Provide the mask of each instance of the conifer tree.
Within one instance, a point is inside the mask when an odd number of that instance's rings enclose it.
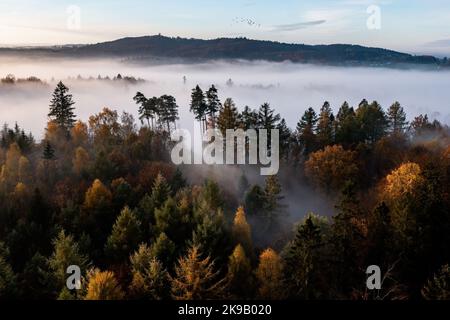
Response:
[[[219,110],[221,107],[221,103],[218,96],[218,91],[217,89],[213,84],[208,91],[206,93],[206,113],[209,117],[210,123],[211,121],[212,128],[215,128],[216,120],[216,115]]]
[[[228,265],[228,274],[227,272],[228,284],[229,290],[232,298],[237,299],[247,298],[251,298],[252,289],[253,283],[252,274],[252,270],[250,261],[247,257],[244,249],[241,244],[238,244],[229,258]]]
[[[129,207],[125,207],[117,218],[116,222],[113,226],[111,234],[107,240],[106,247],[106,251],[113,260],[117,262],[124,261],[138,246],[141,240],[140,222]]]
[[[403,108],[400,104],[399,102],[396,102],[390,106],[387,112],[387,117],[389,125],[390,132],[396,134],[398,134],[403,133],[408,125],[408,123],[406,120],[406,114]]]
[[[71,94],[68,93],[69,89],[61,82],[59,82],[56,87],[53,93],[52,98],[50,105],[50,110],[48,116],[51,120],[58,124],[58,126],[68,132],[74,126],[75,120],[74,108],[73,106],[75,103]]]
[[[16,277],[8,260],[9,258],[9,251],[3,242],[0,242],[0,300],[9,299],[13,298],[16,291]]]
[[[269,248],[262,252],[259,258],[259,263],[258,267],[255,272],[256,277],[258,282],[258,298],[265,300],[279,300],[284,298],[284,292],[282,280],[282,262],[280,257],[274,250]]]
[[[306,110],[300,121],[298,123],[296,128],[297,132],[298,140],[303,151],[303,155],[308,155],[312,152],[316,150],[317,144],[317,138],[315,134],[316,126],[318,120],[314,109],[310,108]]]
[[[116,278],[112,272],[110,271],[101,272],[100,270],[94,270],[90,273],[85,300],[122,300],[125,295]]]
[[[317,140],[319,148],[323,148],[326,146],[333,144],[334,140],[334,117],[329,103],[325,102],[321,109],[318,119],[317,128],[316,130],[317,134]]]
[[[172,297],[176,300],[192,300],[215,299],[223,297],[226,279],[219,279],[219,271],[215,270],[215,265],[209,256],[205,258],[202,258],[202,254],[197,246],[192,246],[188,251],[186,256],[180,258],[176,267],[175,268],[175,276],[171,278],[171,285]]]
[[[239,207],[237,211],[233,222],[232,231],[233,239],[236,244],[241,244],[245,250],[248,256],[252,257],[253,251],[252,239],[251,232],[251,228],[247,221],[245,213],[243,207]]]
[[[228,97],[225,101],[222,108],[220,110],[219,115],[217,121],[217,127],[225,138],[226,130],[231,129],[236,129],[239,124],[239,114],[235,105],[232,99]]]
[[[194,115],[196,120],[200,122],[200,123],[203,129],[205,124],[206,118],[207,105],[206,103],[205,96],[201,88],[197,85],[192,91],[191,98],[190,110]]]
[[[43,154],[42,158],[45,160],[50,161],[48,160],[53,160],[55,156],[55,151],[48,140],[45,141],[44,151],[43,149]]]
[[[49,259],[49,265],[51,269],[56,280],[57,285],[57,289],[60,290],[64,288],[66,284],[67,275],[66,271],[69,266],[74,265],[78,266],[82,272],[85,272],[87,267],[89,266],[88,258],[80,252],[78,244],[71,235],[66,235],[65,231],[61,230],[57,237],[53,242],[54,248],[53,253]]]
[[[130,257],[132,271],[132,281],[130,285],[130,290],[131,294],[134,299],[141,299],[160,300],[169,297],[168,274],[163,265],[157,258],[152,257],[151,250],[145,245],[141,245],[137,251]]]

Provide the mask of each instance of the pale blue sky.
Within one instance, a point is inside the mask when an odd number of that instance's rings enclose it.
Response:
[[[115,39],[126,36],[136,36],[158,34],[173,36],[207,38],[244,36],[249,38],[275,40],[289,42],[315,44],[348,43],[384,47],[412,52],[450,53],[450,0],[277,0],[231,0],[223,1],[201,0],[69,0],[0,0],[0,44],[46,44],[91,43]],[[381,10],[381,30],[369,30],[366,23],[369,16],[366,9],[371,5],[378,5]],[[67,23],[69,16],[67,9],[71,4],[80,7],[81,30],[68,30]]]

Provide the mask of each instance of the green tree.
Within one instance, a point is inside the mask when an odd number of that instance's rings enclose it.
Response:
[[[209,119],[213,128],[215,128],[216,119],[216,115],[218,111],[219,111],[221,107],[221,103],[218,96],[218,91],[217,89],[213,84],[208,91],[206,93],[206,113],[209,117]]]
[[[347,102],[344,102],[338,112],[335,123],[335,137],[336,143],[346,146],[350,146],[357,143],[359,140],[359,134],[360,130],[354,109],[354,108],[349,106]]]
[[[308,155],[312,152],[316,150],[317,144],[317,138],[315,134],[316,126],[318,120],[315,112],[313,108],[309,108],[304,114],[298,123],[296,128],[297,132],[298,140],[303,151],[303,155]]]
[[[386,133],[388,125],[388,120],[385,113],[380,105],[375,101],[370,104],[365,100],[363,100],[356,111],[356,118],[359,124],[360,128],[361,137],[362,141],[372,143],[372,144],[382,138]]]
[[[390,106],[387,112],[387,118],[389,125],[390,132],[395,134],[404,133],[404,132],[408,125],[408,123],[406,120],[406,114],[403,108],[400,104],[399,102],[396,102]]]
[[[196,120],[200,122],[202,128],[205,128],[206,116],[207,106],[204,93],[203,92],[201,88],[197,85],[192,91],[191,97],[190,110],[194,115]]]
[[[264,103],[259,109],[258,111],[257,122],[258,129],[264,129],[268,130],[269,138],[270,136],[270,130],[272,129],[276,129],[277,125],[281,118],[279,114],[275,114],[275,110],[271,108],[269,104],[268,103]]]
[[[317,141],[320,148],[323,148],[328,145],[333,144],[334,140],[334,127],[335,127],[334,123],[335,119],[331,108],[329,103],[325,102],[321,109],[318,119],[316,133],[317,131]]]
[[[167,268],[172,267],[176,250],[175,243],[167,237],[166,233],[161,233],[156,239],[153,243],[150,248],[151,256],[154,258],[158,259],[158,261],[162,262],[166,269]]]
[[[422,290],[422,294],[425,299],[430,300],[450,300],[450,265],[444,265],[426,284]]]
[[[53,241],[54,248],[53,253],[49,259],[49,265],[54,277],[55,277],[57,290],[62,290],[66,284],[67,275],[66,271],[69,266],[74,265],[78,266],[83,274],[85,273],[87,268],[89,265],[88,258],[80,252],[78,244],[71,235],[67,235],[63,229]]]
[[[69,132],[70,129],[74,126],[76,117],[74,113],[74,108],[73,106],[75,103],[72,98],[72,95],[68,93],[69,89],[61,82],[59,82],[54,90],[50,104],[50,110],[48,116],[51,120],[57,123],[59,127]]]
[[[129,207],[125,207],[121,212],[112,228],[112,232],[107,241],[105,249],[109,256],[116,262],[123,262],[137,247],[142,239],[141,238],[140,222]]]
[[[0,242],[0,300],[9,299],[13,298],[16,292],[16,277],[8,260],[9,258],[9,251],[3,242]]]
[[[253,288],[254,282],[253,284],[252,270],[250,261],[247,257],[244,249],[241,244],[238,244],[229,258],[228,265],[228,271],[227,275],[229,291],[233,299],[252,298]]]
[[[145,245],[141,245],[137,251],[130,257],[131,264],[132,280],[130,287],[131,296],[135,299],[140,299],[159,300],[170,297],[168,280],[169,282],[168,274],[163,265],[158,259],[152,256],[151,249]]]

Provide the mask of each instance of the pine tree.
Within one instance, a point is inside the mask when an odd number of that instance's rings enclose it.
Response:
[[[150,248],[151,256],[154,258],[158,259],[158,261],[162,262],[166,269],[167,268],[172,267],[176,250],[175,243],[170,239],[169,239],[165,233],[161,233],[153,243]]]
[[[53,253],[49,259],[49,265],[56,280],[57,288],[59,290],[63,289],[66,284],[67,273],[66,272],[68,267],[72,265],[78,266],[82,272],[85,272],[89,265],[88,258],[81,253],[78,244],[71,235],[66,235],[64,230],[61,230],[56,239],[53,240],[54,249]]]
[[[55,156],[55,151],[48,140],[45,141],[44,151],[43,149],[43,154],[42,158],[45,160],[50,161],[48,160],[53,160]]]
[[[258,267],[255,272],[256,277],[258,282],[258,298],[265,300],[279,300],[284,298],[284,292],[282,280],[283,273],[282,272],[282,262],[280,257],[274,250],[270,248],[261,253],[259,259],[259,263]]]
[[[113,260],[117,262],[123,262],[138,246],[142,239],[141,237],[140,222],[130,208],[125,207],[117,218],[115,224],[113,225],[112,232],[107,241],[105,249],[106,251]]]
[[[60,81],[53,93],[52,98],[50,105],[50,110],[48,116],[51,120],[55,122],[61,128],[68,132],[74,126],[75,120],[74,107],[72,107],[75,103],[72,98],[72,95],[68,93],[69,89]]]
[[[318,120],[317,127],[316,132],[317,130],[317,141],[320,148],[324,148],[326,146],[333,144],[334,140],[334,117],[329,103],[325,102],[321,109]]]
[[[6,247],[3,242],[0,242],[0,300],[10,299],[13,298],[16,292],[16,277],[8,260],[9,258],[9,251]]]
[[[228,285],[231,296],[234,299],[251,298],[251,294],[253,290],[252,271],[250,260],[247,257],[244,249],[241,244],[238,244],[229,258],[228,265],[228,274],[227,272]]]
[[[278,178],[274,175],[266,178],[266,182],[264,192],[264,212],[267,225],[267,230],[269,230],[277,225],[279,218],[284,212],[285,207],[282,203],[284,196],[282,196],[282,190]]]
[[[217,89],[213,84],[208,91],[206,93],[206,113],[209,117],[210,123],[211,121],[212,128],[215,128],[216,120],[216,115],[219,110],[221,107],[221,103],[218,96],[218,91]]]
[[[245,107],[241,114],[241,119],[244,130],[255,129],[258,127],[258,112],[255,110],[250,109],[247,105]]]
[[[279,131],[279,142],[280,152],[281,156],[285,159],[289,158],[292,141],[292,133],[290,129],[287,125],[285,120],[283,117],[277,126],[277,128]]]
[[[158,112],[158,120],[161,127],[167,126],[167,132],[170,132],[172,125],[176,127],[176,122],[179,118],[178,113],[179,106],[177,105],[176,100],[173,96],[168,95],[164,95],[159,98],[160,102],[159,108],[157,114]]]
[[[308,155],[312,152],[316,150],[317,146],[317,138],[315,134],[316,126],[318,120],[314,109],[310,108],[306,110],[300,121],[298,123],[296,128],[297,132],[298,140],[302,148],[304,155]]]
[[[339,111],[336,118],[335,127],[335,137],[336,143],[340,144],[344,146],[349,146],[354,144],[358,142],[360,138],[359,136],[360,128],[357,121],[355,112],[353,108],[349,106],[347,102],[344,102]]]
[[[163,265],[157,258],[152,257],[151,250],[145,245],[141,245],[137,251],[130,257],[131,264],[132,280],[129,288],[132,296],[135,299],[139,299],[160,300],[169,297],[168,274]]]
[[[285,261],[284,271],[286,282],[289,288],[290,294],[293,297],[307,300],[325,298],[329,288],[324,275],[326,274],[326,256],[324,251],[325,243],[325,230],[328,225],[326,221],[317,216],[309,214],[298,228],[295,238],[289,247]]]
[[[367,101],[363,100],[356,111],[356,118],[360,127],[360,132],[362,141],[370,143],[374,143],[380,139],[385,135],[388,124],[388,120],[385,113],[380,105],[375,101],[370,104],[367,103]]]
[[[169,185],[163,175],[159,173],[156,178],[154,182],[151,194],[151,200],[154,208],[157,209],[162,207],[170,196],[171,192],[171,189]]]
[[[406,114],[403,108],[400,104],[399,102],[396,102],[390,106],[387,113],[387,117],[389,125],[390,132],[396,134],[404,133],[405,130],[408,125],[408,123],[406,120]]]
[[[108,271],[102,272],[98,270],[93,270],[89,276],[89,278],[85,300],[122,300],[125,295],[117,280],[112,272]]]
[[[196,120],[200,122],[201,126],[204,127],[205,123],[206,112],[207,106],[204,93],[203,92],[201,88],[197,85],[192,91],[191,98],[190,110],[194,115]]]
[[[446,301],[450,300],[450,265],[444,265],[433,277],[432,279],[428,280],[426,284],[422,290],[422,294],[425,299],[430,300],[439,300]]]
[[[217,121],[217,126],[221,132],[225,138],[227,128],[232,130],[235,129],[239,126],[239,114],[235,105],[232,99],[228,97],[225,101],[222,108],[220,110],[219,115]]]
[[[188,251],[186,256],[179,259],[178,264],[175,268],[175,276],[171,277],[172,293],[172,297],[176,300],[193,300],[216,299],[223,297],[225,286],[225,279],[219,279],[219,271],[216,271],[214,263],[209,256],[203,259],[201,256],[202,255],[197,246],[193,246]]]
[[[279,114],[275,114],[275,110],[271,108],[269,104],[268,103],[264,103],[260,108],[258,112],[257,123],[258,129],[264,129],[268,130],[268,134],[270,135],[270,130],[272,129],[276,129],[277,125],[281,118]]]
[[[251,228],[247,221],[245,213],[243,207],[239,207],[237,211],[233,222],[232,231],[233,239],[236,244],[241,244],[246,251],[247,255],[251,257],[253,253],[253,249],[251,232]]]

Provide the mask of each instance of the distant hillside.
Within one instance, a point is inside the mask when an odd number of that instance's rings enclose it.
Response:
[[[147,59],[145,58],[166,58],[199,61],[214,59],[235,59],[281,61],[289,61],[301,63],[309,63],[333,65],[362,65],[387,66],[399,64],[438,66],[444,62],[432,56],[416,56],[380,48],[372,48],[355,45],[338,44],[330,45],[315,45],[291,44],[268,41],[251,40],[246,38],[223,38],[211,40],[172,38],[159,35],[157,36],[150,36],[118,39],[114,41],[82,46],[69,46],[33,49],[0,49],[0,52],[18,53],[27,51],[28,54],[38,53],[43,54],[97,57],[102,56],[108,56]]]

